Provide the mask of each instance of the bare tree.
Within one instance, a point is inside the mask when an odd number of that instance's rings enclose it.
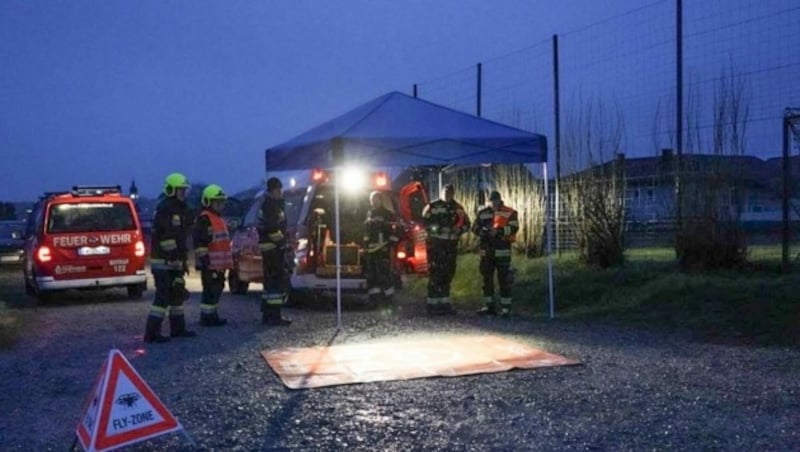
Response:
[[[745,151],[745,134],[749,111],[749,101],[747,84],[743,77],[737,75],[732,67],[723,71],[716,84],[712,105],[711,156],[699,156],[691,161],[691,165],[685,165],[686,195],[684,199],[687,218],[683,230],[677,234],[676,249],[681,268],[685,270],[703,270],[715,268],[735,268],[745,263],[747,251],[741,220],[743,201],[743,178],[747,163],[744,159]]]
[[[599,100],[578,103],[578,107],[567,115],[564,149],[568,168],[572,174],[562,183],[565,202],[575,234],[581,260],[588,264],[606,267],[622,264],[624,256],[625,192],[624,157],[620,149],[624,129],[622,112],[617,105],[611,113],[606,111],[605,105]]]

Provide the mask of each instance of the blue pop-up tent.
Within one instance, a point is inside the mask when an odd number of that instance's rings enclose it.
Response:
[[[379,97],[265,151],[266,172],[319,168],[340,168],[350,165],[365,167],[388,167],[462,165],[489,163],[503,164],[518,163],[542,163],[547,193],[546,163],[547,159],[547,144],[544,136],[465,113],[397,92],[393,92]],[[341,287],[337,284],[338,325],[341,326]],[[550,311],[553,312],[552,281],[552,264],[549,260],[550,283]],[[337,233],[339,228],[338,195],[337,191],[336,208]],[[341,259],[337,253],[337,269]]]

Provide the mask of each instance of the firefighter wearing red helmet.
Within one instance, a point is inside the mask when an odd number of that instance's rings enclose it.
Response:
[[[186,329],[183,303],[188,297],[184,277],[188,273],[187,260],[188,256],[186,240],[189,230],[189,213],[185,199],[190,185],[188,179],[181,173],[172,173],[166,177],[163,191],[164,197],[156,209],[151,240],[150,264],[155,284],[155,297],[148,314],[143,340],[147,343],[156,342],[165,342],[170,339],[161,335],[161,325],[164,317],[169,316],[170,330],[170,337],[195,337],[195,332]]]
[[[369,196],[370,206],[365,223],[365,234],[364,238],[366,279],[369,297],[371,302],[391,301],[394,291],[391,262],[392,251],[399,239],[395,234],[394,229],[396,219],[394,213],[385,207],[382,193],[374,190]]]
[[[221,326],[226,324],[227,320],[219,317],[217,308],[225,283],[225,272],[233,267],[233,257],[231,240],[226,223],[222,216],[227,196],[219,185],[211,184],[203,190],[201,201],[203,208],[195,221],[192,233],[195,253],[195,269],[201,272],[202,292],[200,306],[200,324],[204,326]]]
[[[518,213],[512,208],[504,205],[499,191],[492,191],[489,197],[489,204],[478,212],[478,216],[472,230],[479,238],[480,263],[479,267],[483,282],[483,297],[484,307],[477,312],[481,315],[499,315],[507,318],[510,314],[512,300],[511,291],[513,280],[513,271],[511,267],[511,247],[516,238],[519,228]],[[499,312],[494,301],[494,286],[495,272],[499,288]]]
[[[286,235],[287,223],[285,212],[285,204],[282,194],[282,183],[278,178],[272,177],[267,182],[267,192],[264,198],[259,214],[258,230],[259,234],[259,245],[262,257],[263,281],[263,287],[261,307],[263,324],[274,326],[282,326],[289,325],[291,321],[282,317],[281,310],[287,296],[287,272],[285,260],[288,239]]]
[[[429,264],[429,278],[427,302],[427,310],[429,314],[437,315],[454,313],[450,299],[450,286],[456,270],[456,264],[458,241],[462,234],[470,230],[470,221],[463,206],[454,200],[454,188],[453,184],[446,184],[443,190],[443,198],[429,203],[423,210],[422,214],[428,235],[427,246],[427,253]]]

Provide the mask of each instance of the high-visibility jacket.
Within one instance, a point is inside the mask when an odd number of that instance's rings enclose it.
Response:
[[[480,237],[480,243],[481,247],[492,247],[496,249],[507,249],[516,239],[516,235],[519,229],[518,213],[515,210],[502,204],[496,209],[491,206],[482,208],[478,213],[478,217],[472,229],[474,233]],[[494,230],[494,236],[489,235],[491,230]]]
[[[206,209],[198,216],[197,223],[198,225],[195,237],[197,241],[195,245],[195,252],[196,260],[208,255],[208,264],[207,268],[211,270],[223,270],[233,268],[233,257],[231,240],[226,223],[222,217],[212,210]]]

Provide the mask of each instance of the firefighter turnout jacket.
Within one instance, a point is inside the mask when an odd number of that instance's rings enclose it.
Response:
[[[227,225],[222,217],[212,209],[206,208],[201,213],[196,220],[193,232],[193,239],[195,247],[195,264],[198,269],[204,269],[220,271],[233,268],[233,258],[231,241]]]
[[[259,245],[261,252],[285,249],[287,242],[286,232],[287,222],[284,210],[286,202],[282,199],[276,199],[269,195],[265,195],[260,212],[258,228],[259,236]]]
[[[463,233],[469,231],[470,227],[470,222],[465,210],[461,204],[455,201],[446,201],[441,199],[432,202],[426,206],[422,213],[423,218],[428,232],[428,237],[432,239],[451,240],[458,240]]]
[[[189,215],[186,203],[174,197],[166,197],[157,205],[151,238],[151,251],[150,256],[151,270],[173,270],[182,271],[188,258],[187,243],[187,236],[189,232]]]
[[[394,213],[383,207],[376,207],[369,210],[365,224],[365,234],[364,239],[366,252],[369,254],[379,252],[390,251],[390,245],[395,243],[399,240],[394,231],[396,219]]]

